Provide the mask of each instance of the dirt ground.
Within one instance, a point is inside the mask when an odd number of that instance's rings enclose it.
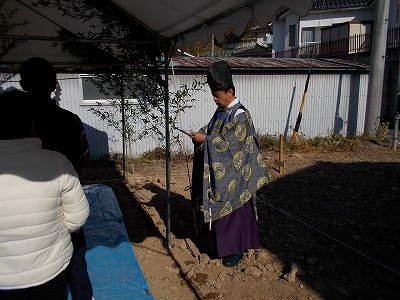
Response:
[[[249,251],[236,268],[225,268],[218,259],[210,259],[195,232],[190,196],[191,158],[172,160],[170,183],[170,218],[167,218],[165,161],[136,162],[128,167],[125,183],[122,178],[119,166],[107,161],[92,161],[82,179],[83,183],[101,183],[111,186],[118,199],[133,249],[153,295],[156,300],[230,299],[400,299],[400,150],[392,151],[389,145],[382,146],[368,141],[358,141],[357,148],[354,152],[306,153],[284,153],[285,171],[280,174],[274,161],[279,158],[276,151],[263,152],[263,157],[269,169],[270,183],[259,191],[258,199],[259,231],[261,248]],[[170,230],[167,238],[167,225]]]

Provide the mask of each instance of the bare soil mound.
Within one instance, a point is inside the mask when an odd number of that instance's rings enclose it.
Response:
[[[400,294],[400,168],[400,150],[392,151],[389,146],[382,146],[366,141],[359,141],[355,152],[315,153],[285,153],[285,173],[279,174],[274,163],[279,154],[273,151],[262,153],[270,173],[270,183],[259,191],[258,207],[261,248],[247,253],[237,268],[225,268],[218,259],[212,259],[207,255],[195,233],[190,193],[191,161],[184,159],[172,160],[170,183],[170,223],[168,221],[165,161],[136,162],[129,166],[125,183],[122,178],[119,166],[107,161],[92,161],[82,178],[83,183],[102,183],[111,186],[117,196],[134,251],[155,299],[231,299],[397,299]],[[166,226],[170,226],[171,247],[167,247]]]

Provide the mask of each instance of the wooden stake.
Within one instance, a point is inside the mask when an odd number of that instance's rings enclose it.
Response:
[[[279,160],[274,160],[274,162],[279,168],[279,174],[283,174],[284,172],[285,165],[284,158],[283,146],[284,146],[283,136],[281,133],[280,137],[279,148]]]

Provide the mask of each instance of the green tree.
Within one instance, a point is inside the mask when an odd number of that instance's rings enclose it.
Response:
[[[108,100],[109,104],[105,105],[99,102],[96,106],[88,109],[93,113],[124,136],[128,150],[131,148],[132,143],[142,140],[143,138],[150,137],[157,142],[157,147],[165,148],[165,103],[157,100],[164,97],[162,90],[158,89],[155,83],[149,85],[149,79],[143,74],[139,74],[129,69],[121,70],[121,74],[98,74],[88,78]],[[192,107],[193,107],[195,100],[192,95],[197,91],[202,91],[205,83],[198,80],[194,80],[191,86],[182,84],[177,91],[169,92],[169,116],[168,123],[170,130],[170,138],[171,147],[180,144],[179,135],[174,134],[174,128],[177,126],[179,114]],[[121,116],[120,120],[117,116]],[[137,130],[138,127],[142,129]]]
[[[169,56],[167,42],[159,40],[159,36],[137,23],[132,17],[125,14],[111,1],[83,0],[70,1],[64,0],[36,0],[33,5],[55,8],[61,11],[63,15],[85,22],[93,21],[89,31],[74,34],[64,29],[57,32],[62,39],[61,48],[65,51],[77,57],[87,68],[92,75],[88,78],[109,101],[110,105],[99,105],[89,110],[106,122],[110,126],[121,132],[124,141],[129,146],[134,142],[150,136],[163,148],[165,140],[166,108],[164,102],[168,85],[163,79],[160,70],[169,62],[163,58]],[[169,93],[169,114],[168,124],[173,128],[179,113],[192,106],[194,100],[190,95],[195,91],[201,89],[203,84],[196,80],[190,87],[183,85],[176,93]],[[139,132],[135,129],[137,124],[141,124],[144,129]],[[173,138],[171,144],[178,142],[175,137],[171,134]],[[93,41],[88,43],[83,41]]]

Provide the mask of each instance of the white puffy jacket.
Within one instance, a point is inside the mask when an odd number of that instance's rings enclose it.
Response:
[[[0,289],[14,289],[25,288],[40,285],[50,280],[56,276],[68,266],[73,250],[69,232],[75,231],[82,227],[89,215],[89,206],[78,177],[73,167],[66,157],[59,153],[41,149],[41,140],[34,138],[14,140],[0,140]]]

